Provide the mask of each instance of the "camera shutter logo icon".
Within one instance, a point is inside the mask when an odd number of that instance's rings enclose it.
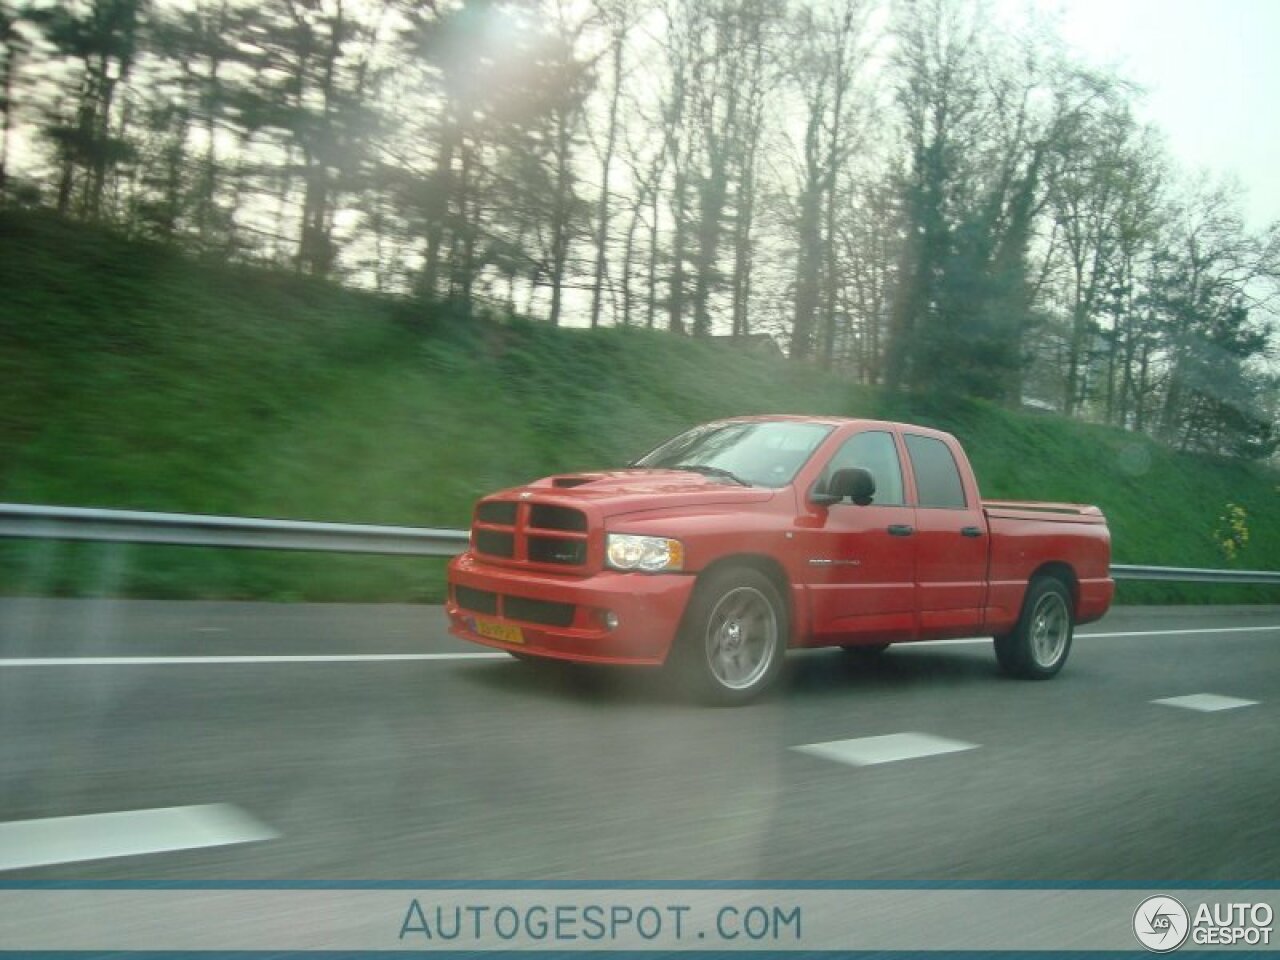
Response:
[[[1138,906],[1133,918],[1133,929],[1136,937],[1145,948],[1155,953],[1166,953],[1175,950],[1184,943],[1189,932],[1190,918],[1184,906],[1175,898],[1163,895],[1148,897]]]

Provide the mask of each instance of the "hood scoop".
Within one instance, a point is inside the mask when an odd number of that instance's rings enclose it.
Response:
[[[579,475],[575,476],[570,476],[557,476],[552,479],[552,486],[558,488],[571,488],[587,484],[602,478],[598,476],[583,476]]]

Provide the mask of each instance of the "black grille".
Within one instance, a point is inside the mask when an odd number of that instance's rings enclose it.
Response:
[[[475,589],[462,586],[455,586],[455,602],[459,607],[479,613],[497,615],[497,594],[489,591]]]
[[[567,627],[573,622],[575,609],[573,604],[507,596],[504,600],[504,613],[507,618],[548,626]]]
[[[581,565],[585,563],[586,553],[586,541],[532,536],[528,538],[528,561],[539,563],[571,565]]]
[[[485,529],[475,529],[473,534],[475,550],[479,552],[495,556],[510,558],[514,556],[514,534],[510,533]]]
[[[543,504],[534,504],[531,508],[529,526],[541,529],[581,532],[587,532],[587,517],[580,511],[572,508]]]
[[[476,519],[481,522],[503,525],[515,525],[518,505],[515,501],[489,501],[480,503],[476,509]]]

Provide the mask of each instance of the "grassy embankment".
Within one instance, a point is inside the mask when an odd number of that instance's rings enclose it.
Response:
[[[163,247],[129,242],[41,217],[6,215],[0,226],[0,500],[154,510],[419,525],[465,526],[476,495],[556,470],[616,465],[688,424],[723,415],[771,411],[885,416],[941,426],[959,435],[974,459],[986,496],[1096,502],[1110,516],[1117,562],[1280,569],[1280,477],[1262,468],[1172,454],[1140,436],[1045,416],[1014,414],[985,405],[884,397],[829,376],[723,347],[634,330],[558,331],[521,322],[463,324],[388,300],[250,268],[204,268]],[[0,544],[0,592],[8,594],[125,594],[138,596],[291,599],[437,599],[443,585],[439,560],[12,541]],[[1275,599],[1275,591],[1155,586],[1125,587],[1123,599]],[[1232,565],[1214,538],[1229,501],[1247,509],[1251,540]]]

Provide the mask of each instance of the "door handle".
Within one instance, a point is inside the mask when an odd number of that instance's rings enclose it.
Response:
[[[892,524],[887,528],[888,532],[891,536],[904,537],[911,536],[915,532],[913,526],[904,524]]]
[[[962,536],[970,538],[977,538],[982,536],[982,532],[981,528],[974,526],[969,526],[964,528],[960,531]]]

